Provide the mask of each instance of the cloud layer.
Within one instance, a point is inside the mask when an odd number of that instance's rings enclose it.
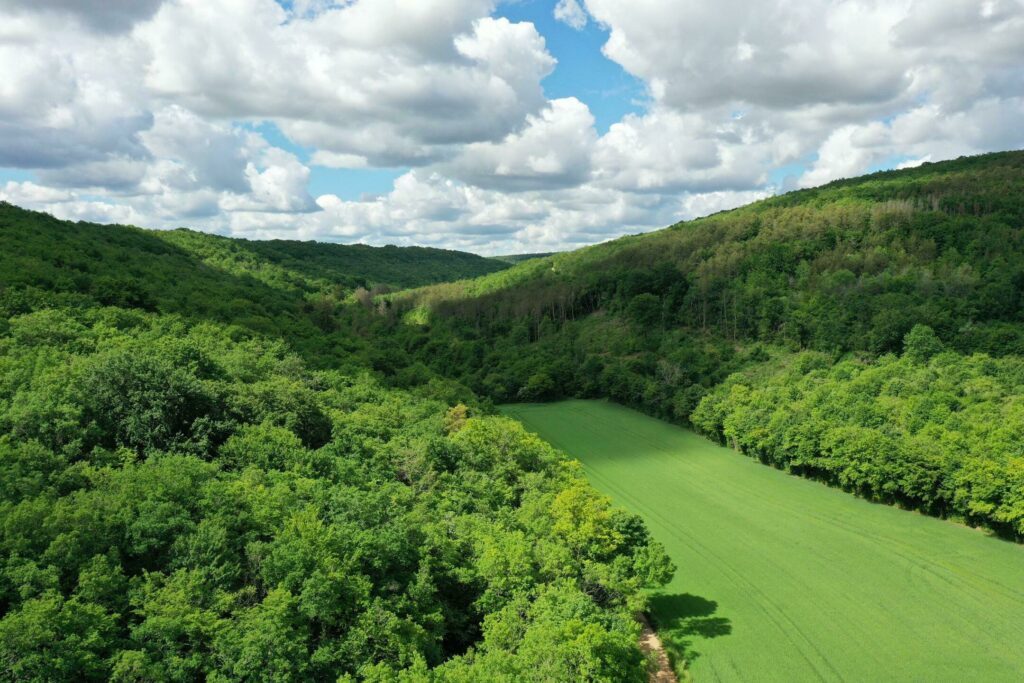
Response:
[[[757,3],[734,0],[551,0],[551,16],[577,30],[606,29],[605,55],[646,85],[650,99],[641,113],[628,114],[601,136],[581,96],[546,99],[541,82],[558,66],[536,26],[497,17],[493,0],[298,0],[283,7],[272,0],[147,0],[141,1],[0,0],[0,167],[29,170],[34,180],[0,183],[0,198],[67,217],[168,227],[184,224],[226,234],[440,245],[491,253],[572,247],[726,208],[791,187],[812,185],[878,168],[1024,145],[1024,0],[769,0]],[[310,195],[309,180],[318,168],[409,168],[385,195],[347,202],[335,194]],[[269,122],[287,139],[267,138]]]

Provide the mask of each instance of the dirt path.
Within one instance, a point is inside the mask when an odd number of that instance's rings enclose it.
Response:
[[[655,653],[657,660],[657,670],[651,672],[649,678],[650,683],[679,683],[677,676],[672,668],[667,654],[660,639],[645,615],[639,614],[637,618],[642,627],[640,645],[644,653]]]

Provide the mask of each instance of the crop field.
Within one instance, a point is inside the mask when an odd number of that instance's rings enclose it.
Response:
[[[568,401],[551,404],[504,405],[502,411],[583,463],[590,481],[618,504],[641,515],[679,567],[675,580],[652,600],[652,613],[666,646],[696,681],[1024,681],[1024,548],[967,527],[859,499],[850,494],[767,467],[688,431],[603,401]]]

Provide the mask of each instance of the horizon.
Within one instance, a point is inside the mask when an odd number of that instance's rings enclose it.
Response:
[[[125,227],[156,231],[171,231],[180,230],[208,234],[229,239],[245,241],[280,241],[343,246],[361,246],[375,248],[421,248],[454,251],[489,259],[532,257],[540,258],[615,241],[621,238],[642,235],[668,229],[677,225],[748,207],[773,198],[828,187],[833,184],[857,180],[887,173],[942,164],[944,162],[1003,154],[1024,153],[1024,148],[993,151],[962,156],[941,161],[923,161],[919,164],[888,169],[878,169],[859,175],[838,177],[816,186],[804,188],[792,188],[739,205],[720,209],[702,215],[685,218],[673,223],[637,232],[623,232],[598,241],[576,245],[566,249],[554,249],[547,251],[504,252],[486,253],[440,245],[412,243],[398,244],[394,242],[372,243],[361,241],[347,241],[319,239],[315,236],[305,239],[287,236],[253,236],[222,234],[185,225],[155,227],[125,223],[94,221],[83,219],[76,220],[104,227]],[[0,192],[0,205],[6,204],[22,210],[40,212],[59,220],[68,220],[46,210],[22,206],[9,201]]]

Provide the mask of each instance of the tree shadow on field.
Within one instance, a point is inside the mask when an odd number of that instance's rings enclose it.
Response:
[[[693,663],[701,654],[692,647],[696,641],[726,636],[732,633],[732,625],[729,619],[716,614],[719,603],[696,595],[684,593],[682,594],[659,594],[651,596],[649,603],[651,619],[667,651],[678,670],[680,662]]]

